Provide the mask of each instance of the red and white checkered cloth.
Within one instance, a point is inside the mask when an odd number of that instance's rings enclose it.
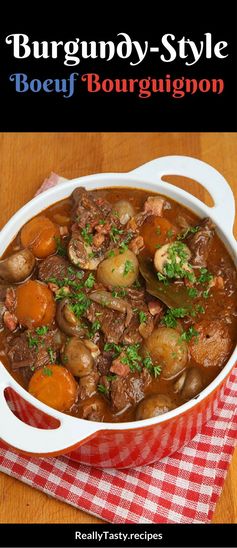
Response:
[[[101,470],[78,464],[65,457],[51,458],[32,458],[21,456],[0,442],[0,470],[52,496],[112,523],[206,523],[211,520],[216,503],[220,494],[230,461],[237,442],[237,367],[235,367],[228,381],[216,413],[197,436],[187,445],[169,457],[152,465],[131,470],[117,470],[113,469]],[[43,190],[60,182],[60,178],[54,174],[44,185]]]

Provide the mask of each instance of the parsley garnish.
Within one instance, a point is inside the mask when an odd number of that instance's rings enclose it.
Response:
[[[91,273],[90,273],[84,284],[84,286],[90,289],[93,288],[95,281],[95,276]]]
[[[125,263],[124,269],[123,276],[126,276],[128,273],[133,272],[134,272],[134,266],[132,262],[130,260],[126,260]]]
[[[141,357],[138,353],[139,347],[140,349],[140,344],[138,343],[136,344],[130,345],[123,349],[125,353],[125,356],[121,358],[121,363],[128,365],[130,369],[132,372],[136,371],[136,370],[140,372],[142,368],[141,367],[142,358]]]
[[[183,341],[189,342],[194,336],[197,339],[199,335],[198,331],[193,327],[195,326],[190,326],[188,330],[183,332],[180,336],[180,339]]]
[[[210,290],[208,289],[206,290],[204,290],[202,294],[203,298],[207,299],[208,298],[210,297]]]
[[[169,278],[186,278],[193,282],[196,280],[195,276],[190,265],[188,263],[188,251],[186,245],[181,242],[177,241],[170,245],[169,246],[167,251],[168,257],[168,262],[164,266],[164,271],[165,275]],[[188,271],[187,267],[190,269]]]
[[[48,332],[49,328],[50,327],[44,326],[40,326],[42,327],[37,327],[35,330],[37,334],[41,336],[46,334]]]
[[[139,320],[140,324],[148,322],[147,321],[147,314],[143,311],[138,311]]]
[[[119,230],[116,226],[112,226],[110,232],[110,236],[111,240],[115,243],[117,243],[119,239],[119,235],[123,234],[123,230]]]
[[[198,290],[196,288],[192,287],[191,287],[187,289],[188,294],[190,298],[196,298],[198,294]]]
[[[91,328],[91,330],[89,334],[89,337],[92,338],[95,334],[100,329],[101,325],[99,321],[97,320],[96,320],[92,323]]]
[[[63,246],[60,238],[59,237],[55,237],[56,247],[57,254],[64,257],[67,255],[67,251],[65,247]]]
[[[107,388],[102,384],[98,384],[97,387],[98,392],[102,393],[103,394],[107,394],[108,392]]]
[[[113,351],[116,356],[117,354],[117,356],[122,352],[123,348],[123,347],[114,343],[106,343],[104,346],[104,351],[107,352]]]
[[[167,327],[174,328],[177,326],[177,318],[184,318],[184,317],[189,315],[189,313],[188,309],[179,307],[181,308],[171,308],[167,310],[161,321],[161,323]]]
[[[190,234],[194,234],[197,233],[200,228],[199,226],[195,226],[193,227],[189,227],[183,232],[177,236],[178,241],[179,240],[183,240],[187,238],[186,237]]]
[[[55,359],[55,354],[52,348],[50,346],[47,350],[49,356],[50,362],[50,363],[54,363]]]
[[[43,375],[47,376],[51,376],[53,375],[53,371],[49,368],[44,366],[43,369]]]
[[[114,375],[106,375],[106,379],[110,382],[117,379],[117,375],[113,374]]]
[[[91,233],[90,232],[90,225],[88,224],[86,224],[85,229],[84,227],[81,231],[81,235],[87,245],[91,245],[93,240],[93,237]]]
[[[116,298],[122,298],[126,296],[127,296],[127,291],[123,288],[117,288],[119,289],[114,289],[112,292],[112,296]]]
[[[30,335],[28,335],[28,344],[29,348],[38,348],[38,346],[39,342],[37,337],[34,337]]]
[[[73,294],[74,303],[70,303],[70,307],[74,314],[79,318],[84,314],[89,306],[91,301],[87,297],[84,293],[80,292],[81,293]]]
[[[209,272],[207,268],[200,268],[200,275],[198,279],[198,282],[201,283],[208,283],[213,279],[213,275]]]

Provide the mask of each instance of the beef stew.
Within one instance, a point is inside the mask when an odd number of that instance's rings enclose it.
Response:
[[[76,188],[71,197],[52,206],[26,223],[4,254],[0,263],[0,349],[2,362],[18,382],[37,398],[50,406],[68,414],[93,421],[119,422],[139,420],[162,414],[193,398],[217,376],[220,370],[227,362],[236,344],[237,311],[236,304],[236,270],[232,260],[218,236],[210,219],[200,219],[191,211],[169,198],[138,189],[112,188],[87,192],[84,188]]]

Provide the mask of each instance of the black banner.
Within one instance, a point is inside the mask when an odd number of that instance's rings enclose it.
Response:
[[[200,1],[195,5],[189,2],[175,3],[147,3],[140,12],[138,8],[131,10],[132,16],[128,19],[126,4],[115,5],[112,13],[109,8],[96,10],[90,5],[87,15],[73,16],[71,12],[60,13],[57,6],[53,16],[36,8],[30,23],[22,13],[13,22],[12,17],[2,18],[0,25],[0,106],[0,131],[235,131],[237,127],[236,44],[236,3],[212,3],[211,11],[207,12],[207,2]]]
[[[237,526],[221,524],[219,525],[174,525],[156,524],[152,525],[148,524],[127,525],[119,524],[115,525],[107,524],[90,525],[88,524],[68,525],[70,524],[50,525],[39,524],[31,525],[1,525],[1,547],[28,547],[32,546],[37,547],[88,547],[92,548],[97,546],[106,547],[121,547],[125,545],[132,548],[139,547],[200,547],[236,547],[237,543]]]

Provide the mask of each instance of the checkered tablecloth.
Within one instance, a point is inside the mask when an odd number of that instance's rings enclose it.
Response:
[[[51,458],[31,458],[20,455],[0,442],[0,470],[51,496],[63,501],[112,523],[206,523],[210,521],[223,484],[232,455],[237,442],[237,367],[235,367],[224,390],[215,414],[190,443],[169,457],[152,465],[131,470],[117,470],[113,469],[101,470],[78,464],[65,457]],[[52,186],[50,178],[43,187]],[[58,181],[57,176],[53,175],[53,184]]]

